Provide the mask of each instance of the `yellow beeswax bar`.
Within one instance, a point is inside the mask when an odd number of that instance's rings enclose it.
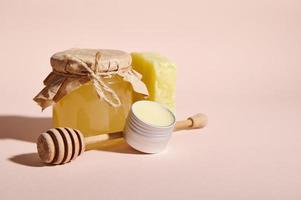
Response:
[[[175,96],[176,74],[176,65],[168,59],[163,56],[156,53],[146,52],[140,53],[135,52],[131,54],[132,58],[132,65],[134,69],[142,75],[142,80],[146,85],[149,91],[149,95],[146,99],[142,94],[133,94],[133,101],[137,101],[140,100],[145,99],[158,102],[164,104],[174,112],[175,112]]]

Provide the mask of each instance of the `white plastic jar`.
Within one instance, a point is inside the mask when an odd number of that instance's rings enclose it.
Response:
[[[124,132],[124,136],[128,144],[137,150],[146,153],[158,153],[164,150],[170,138],[172,132],[174,128],[176,120],[174,114],[169,109],[154,101],[141,101],[135,102],[132,106],[128,116]]]

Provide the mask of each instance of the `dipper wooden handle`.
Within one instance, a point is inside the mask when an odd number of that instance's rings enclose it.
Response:
[[[207,116],[203,114],[199,113],[190,117],[186,120],[181,121],[177,121],[175,125],[174,131],[187,130],[192,129],[196,129],[205,127],[207,124]]]
[[[82,133],[78,130],[70,128],[61,128],[56,128],[50,129],[44,133],[40,134],[37,140],[37,148],[40,159],[45,163],[52,164],[63,164],[69,162],[73,160],[84,152],[86,145],[109,140],[123,137],[123,132],[118,132],[87,137],[84,137]],[[190,117],[186,120],[176,122],[174,131],[201,128],[207,125],[207,119],[205,115],[201,114],[198,114]]]

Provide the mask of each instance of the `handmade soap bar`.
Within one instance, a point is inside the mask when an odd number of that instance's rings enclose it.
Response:
[[[176,65],[170,61],[166,58],[158,54],[149,52],[137,53],[135,52],[131,54],[132,58],[132,65],[135,70],[142,74],[142,80],[147,86],[149,92],[149,96],[146,99],[159,102],[165,105],[169,108],[174,112],[175,110],[175,97]],[[135,101],[145,99],[145,97],[139,94],[134,94],[133,99]]]

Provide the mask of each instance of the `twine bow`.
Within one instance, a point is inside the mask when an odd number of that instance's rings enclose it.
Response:
[[[104,73],[98,72],[98,63],[100,63],[101,56],[101,52],[97,52],[95,56],[95,61],[90,67],[83,61],[79,58],[68,54],[64,56],[67,60],[71,60],[79,63],[86,69],[89,74],[88,74],[99,97],[99,98],[103,99],[109,104],[114,107],[119,107],[121,104],[120,98],[118,96],[115,91],[105,84],[101,77],[101,76],[105,74],[108,75],[114,74],[118,74],[119,68],[118,66],[117,70],[111,73],[106,72]],[[107,70],[108,71],[109,71],[110,65],[110,63]]]

